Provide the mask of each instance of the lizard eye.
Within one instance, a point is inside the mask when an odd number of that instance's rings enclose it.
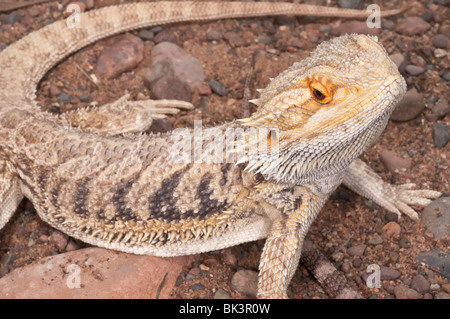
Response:
[[[331,88],[326,85],[325,85],[318,81],[313,80],[309,83],[309,87],[311,95],[311,96],[314,100],[320,104],[328,104],[332,99],[332,93],[330,93],[330,91],[332,92],[332,88]]]
[[[325,99],[325,95],[320,91],[316,89],[313,89],[312,91],[313,95],[316,100],[321,101]]]

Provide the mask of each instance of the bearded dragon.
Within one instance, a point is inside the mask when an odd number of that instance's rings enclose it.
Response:
[[[348,17],[366,17],[366,12],[287,3],[185,2],[136,3],[99,9],[80,15],[80,28],[70,28],[65,21],[59,21],[32,33],[0,52],[0,221],[0,228],[6,224],[24,196],[31,201],[42,220],[65,233],[90,244],[130,253],[163,256],[194,254],[223,248],[267,237],[260,261],[258,298],[286,298],[288,285],[298,265],[305,235],[331,193],[342,183],[392,212],[417,218],[417,214],[409,205],[426,205],[441,193],[429,190],[415,190],[411,184],[395,186],[386,183],[358,157],[383,131],[391,113],[406,91],[405,82],[375,36],[347,35],[323,43],[306,59],[293,65],[271,81],[253,102],[259,107],[251,117],[209,128],[197,128],[159,135],[136,134],[147,129],[153,120],[192,106],[178,101],[130,101],[127,96],[107,105],[56,115],[44,113],[35,99],[36,87],[43,75],[62,58],[99,39],[127,30],[173,22],[285,14]],[[398,10],[384,13],[395,14]]]

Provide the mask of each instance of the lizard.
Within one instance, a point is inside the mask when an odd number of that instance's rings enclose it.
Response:
[[[43,112],[35,99],[36,88],[42,76],[64,57],[99,39],[132,29],[175,22],[286,14],[347,17],[367,17],[368,13],[355,10],[318,7],[305,4],[252,2],[164,2],[136,3],[102,8],[80,14],[80,28],[69,28],[65,21],[58,21],[28,35],[4,49],[0,55],[0,229],[7,223],[24,197],[31,201],[41,219],[62,232],[89,244],[129,253],[162,256],[179,256],[217,250],[250,241],[266,238],[259,266],[258,298],[286,298],[288,285],[298,265],[306,232],[330,195],[341,183],[399,216],[403,213],[414,219],[419,217],[411,205],[423,206],[442,194],[436,191],[415,189],[413,184],[389,185],[358,157],[383,132],[391,113],[407,90],[404,80],[376,37],[355,34],[342,36],[320,44],[308,58],[296,63],[273,79],[253,102],[258,108],[250,117],[201,130],[201,139],[197,128],[157,135],[142,134],[154,120],[193,106],[187,102],[164,100],[131,101],[128,96],[106,105],[55,115]],[[194,154],[184,151],[180,139],[194,146]],[[227,136],[232,133],[228,143],[220,143],[220,136]],[[195,151],[195,145],[208,152],[209,157]],[[399,13],[396,9],[383,14]]]

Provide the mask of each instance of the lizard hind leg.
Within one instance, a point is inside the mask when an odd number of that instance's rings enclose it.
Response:
[[[99,107],[90,107],[69,112],[62,114],[61,118],[67,122],[72,126],[88,132],[104,134],[115,135],[126,133],[138,133],[147,130],[151,125],[153,120],[165,118],[169,114],[174,114],[178,113],[180,109],[193,109],[193,105],[188,102],[176,100],[147,100],[131,101],[128,93],[114,102],[103,105]]]
[[[18,178],[15,173],[10,170],[6,161],[0,159],[0,228],[1,230],[9,220],[16,210],[24,196],[21,190],[20,182]]]

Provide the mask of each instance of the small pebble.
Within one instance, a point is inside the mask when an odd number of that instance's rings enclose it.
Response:
[[[398,68],[405,60],[405,58],[403,54],[399,53],[396,53],[389,56],[389,57],[397,66]]]
[[[191,289],[195,291],[196,290],[204,290],[205,288],[205,286],[201,284],[197,283],[198,284],[195,284],[191,286],[190,285],[190,289]]]
[[[446,81],[450,81],[450,72],[446,73],[441,77]]]
[[[398,299],[416,299],[420,298],[420,294],[416,291],[410,288],[403,284],[398,284],[394,289],[394,294],[397,300]]]
[[[383,243],[383,241],[382,237],[377,234],[375,234],[368,240],[368,244],[370,245],[374,245],[372,246],[378,245],[382,243]]]
[[[30,16],[35,17],[39,15],[40,13],[39,8],[37,7],[32,6],[34,7],[29,7],[27,10],[30,15]]]
[[[63,103],[69,102],[71,100],[71,96],[63,92],[64,93],[61,93],[58,99],[58,102]]]
[[[55,230],[50,236],[50,241],[55,244],[58,249],[61,250],[65,250],[63,249],[67,246],[68,240],[68,236],[60,232]]]
[[[432,134],[435,147],[440,148],[444,147],[448,142],[450,138],[450,134],[448,129],[446,125],[437,123],[435,123],[433,127]]]
[[[435,284],[431,284],[430,286],[430,290],[432,291],[436,291],[442,288],[441,287],[439,284],[433,283]]]
[[[94,6],[94,0],[84,0],[85,5],[86,3],[86,8],[88,9],[92,9]]]
[[[163,30],[154,36],[153,41],[158,44],[164,42],[168,42],[176,44],[176,38],[174,34],[169,30],[167,29],[165,29]],[[152,31],[154,32],[153,29]]]
[[[80,249],[80,248],[79,244],[74,240],[72,239],[71,238],[65,248],[65,250],[66,252],[73,251]]]
[[[381,276],[381,280],[385,280],[387,281],[394,280],[400,277],[401,273],[397,270],[393,269],[383,266],[380,267]]]
[[[389,256],[392,261],[395,262],[398,260],[399,256],[399,254],[395,251],[393,251],[389,253]]]
[[[450,197],[442,197],[432,201],[423,211],[421,215],[421,219],[426,227],[427,231],[432,233],[435,239],[445,238],[445,237],[450,235],[450,227],[447,226],[450,225]]]
[[[355,258],[352,263],[353,267],[358,268],[361,266],[362,262],[363,261],[359,258]]]
[[[411,283],[411,288],[417,291],[422,294],[426,293],[430,291],[430,285],[426,278],[421,275],[417,275],[413,277]]]
[[[361,256],[363,255],[365,250],[367,246],[363,244],[355,246],[349,248],[347,251],[347,253],[351,256]]]
[[[156,119],[154,120],[153,120],[150,130],[153,133],[164,133],[170,131],[172,128],[172,123],[167,119]]]
[[[383,22],[382,27],[385,29],[393,31],[395,27],[395,23],[393,21],[389,20]]]
[[[152,40],[154,38],[154,34],[153,31],[144,29],[142,30],[140,30],[138,34],[139,37],[144,40]]]
[[[400,225],[393,221],[388,223],[382,228],[382,238],[386,240],[387,239],[395,238],[399,236],[401,231],[401,229]]]
[[[78,99],[82,102],[86,103],[90,102],[90,96],[88,95],[84,95],[82,96]]]
[[[362,9],[364,5],[364,0],[337,0],[337,3],[340,8],[357,9]]]
[[[17,10],[15,10],[10,13],[2,18],[1,17],[1,22],[4,24],[9,24],[11,25],[19,21],[20,17]]]
[[[433,19],[433,13],[428,11],[424,13],[421,16],[421,18],[427,22],[431,22]]]
[[[330,33],[332,29],[330,25],[322,25],[319,27],[319,31],[323,33]]]
[[[268,35],[263,34],[263,35],[258,36],[257,40],[259,44],[260,43],[268,45],[274,42],[274,38]]]
[[[220,82],[212,80],[212,81],[209,82],[210,87],[213,92],[221,96],[226,96],[228,95],[228,91],[226,89]]]
[[[276,23],[279,25],[290,25],[292,22],[292,18],[286,15],[277,15],[275,18]]]
[[[344,262],[344,263],[341,268],[341,271],[345,273],[347,273],[351,270],[352,266],[353,265],[349,262]]]
[[[422,74],[424,71],[425,73],[425,69],[422,67],[414,65],[407,65],[405,69],[408,74],[415,76]]]
[[[446,49],[448,46],[450,41],[448,37],[446,35],[442,34],[437,34],[433,39],[433,45],[438,48]]]
[[[449,300],[450,298],[450,294],[448,294],[444,292],[439,292],[441,293],[438,293],[437,299],[442,299]]]
[[[406,249],[411,247],[411,243],[406,237],[402,236],[399,239],[398,243],[401,248],[406,248]]]
[[[450,253],[435,249],[437,250],[426,251],[420,252],[416,257],[419,261],[428,265],[434,268],[438,268],[440,275],[444,276],[445,278],[450,279]]]
[[[432,105],[436,104],[436,103],[438,100],[439,99],[435,96],[434,95],[430,96],[426,101],[427,106],[428,105]]]
[[[224,34],[224,37],[229,43],[232,47],[239,47],[246,46],[247,44],[240,34],[233,32],[228,32]]]
[[[221,41],[223,38],[223,34],[220,32],[213,30],[208,30],[206,36],[207,41]]]
[[[394,121],[402,122],[411,120],[415,118],[422,112],[425,107],[424,99],[422,94],[417,91],[416,88],[412,88],[407,92],[402,100],[398,104],[391,115],[390,119]]]
[[[231,297],[229,293],[224,290],[220,288],[215,292],[214,297],[214,299],[231,299]]]
[[[339,262],[343,260],[345,256],[345,254],[339,251],[331,255],[331,259],[335,262]]]
[[[434,50],[433,53],[436,58],[442,58],[447,56],[447,50],[439,48],[438,48]]]
[[[233,276],[231,281],[231,285],[232,289],[247,296],[252,297],[256,297],[257,292],[258,278],[258,274],[256,271],[246,270],[238,270]]]
[[[445,283],[447,284],[444,284],[440,287],[444,292],[449,293],[450,293],[450,283]]]
[[[200,270],[204,271],[208,271],[211,269],[209,267],[203,264],[200,264],[199,266]]]

